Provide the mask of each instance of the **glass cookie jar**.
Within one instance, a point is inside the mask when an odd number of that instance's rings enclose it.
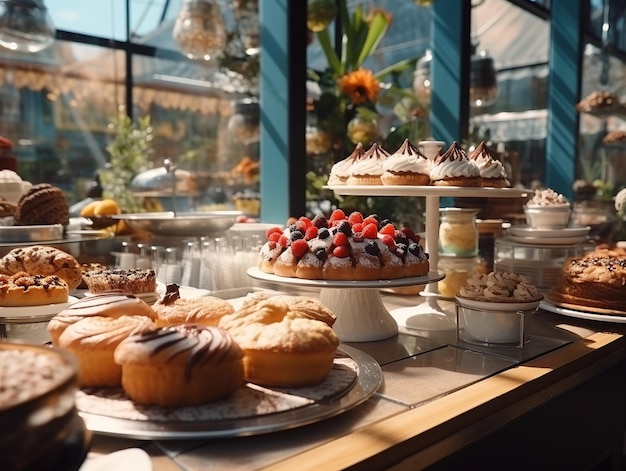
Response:
[[[479,210],[466,208],[440,208],[440,215],[439,238],[439,253],[443,255],[463,257],[474,257],[478,255],[479,235],[476,223],[476,216]]]

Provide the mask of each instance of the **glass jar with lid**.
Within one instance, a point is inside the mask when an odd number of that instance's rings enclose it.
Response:
[[[440,215],[441,217],[439,231],[439,253],[443,255],[463,257],[474,257],[478,255],[478,249],[479,235],[476,223],[476,216],[479,210],[467,208],[440,208]]]

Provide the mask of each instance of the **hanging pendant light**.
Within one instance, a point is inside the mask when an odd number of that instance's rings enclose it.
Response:
[[[7,0],[0,2],[0,45],[13,51],[33,53],[43,50],[52,44],[55,38],[55,27],[42,0]]]
[[[224,18],[216,0],[184,0],[174,26],[173,37],[182,53],[190,59],[207,61],[221,53],[226,45],[227,36]]]
[[[493,58],[486,51],[482,50],[471,56],[470,69],[470,86],[469,90],[470,104],[472,107],[479,108],[490,106],[496,101],[497,95],[497,83],[496,72]]]

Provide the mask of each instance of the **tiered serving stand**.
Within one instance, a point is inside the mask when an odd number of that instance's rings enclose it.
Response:
[[[363,196],[414,197],[425,197],[426,202],[425,219],[425,248],[430,258],[430,269],[438,273],[438,264],[439,210],[441,197],[451,197],[458,198],[471,197],[494,198],[520,198],[528,196],[530,190],[514,188],[503,188],[440,186],[399,186],[395,185],[365,186],[340,185],[326,187],[341,195]],[[454,313],[446,312],[439,304],[439,295],[436,280],[429,280],[422,294],[426,300],[417,306],[397,309],[393,311],[394,322],[405,327],[428,331],[439,330],[452,330],[456,328],[455,324]]]

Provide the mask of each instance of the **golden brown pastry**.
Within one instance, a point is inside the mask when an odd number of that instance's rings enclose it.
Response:
[[[72,255],[54,247],[41,245],[33,245],[35,246],[19,247],[13,249],[0,259],[0,273],[11,275],[20,272],[25,272],[31,275],[55,275],[64,280],[70,291],[74,289],[81,283],[82,277],[81,265]]]
[[[204,326],[192,324],[181,324],[155,329],[134,335],[123,341],[115,351],[114,359],[122,367],[122,386],[129,397],[138,403],[171,406],[196,405],[221,399],[230,395],[244,384],[243,353],[241,349],[228,333],[216,327]]]
[[[0,306],[7,307],[34,306],[38,306],[50,304],[67,303],[69,298],[69,290],[67,284],[62,279],[55,275],[44,276],[42,275],[30,275],[24,272],[19,272],[13,275],[0,275]]]
[[[100,316],[116,318],[123,316],[144,316],[154,321],[156,318],[156,314],[150,306],[142,300],[136,297],[132,294],[119,291],[113,291],[84,297],[79,299],[57,314],[48,322],[47,329],[53,345],[58,347],[58,340],[63,331],[70,325],[89,317]]]
[[[332,328],[326,322],[317,319],[328,319],[327,308],[320,309],[319,314],[314,312],[313,303],[307,305],[306,309],[298,310],[297,306],[290,304],[288,296],[277,296],[255,303],[249,303],[241,310],[223,317],[219,326],[229,332],[244,351],[244,360],[245,380],[266,386],[295,387],[311,385],[324,379],[332,367],[339,340]]]
[[[64,193],[60,188],[46,183],[33,185],[27,192],[23,194],[17,204],[15,216],[15,221],[17,225],[39,225],[56,224],[69,225],[69,206]]]
[[[568,259],[564,265],[557,286],[550,294],[551,299],[558,302],[581,306],[626,312],[626,250],[619,248],[599,248],[582,256]]]
[[[146,331],[155,327],[153,322],[147,317],[130,315],[116,318],[100,316],[87,317],[67,327],[59,338],[59,346],[71,352],[78,359],[79,367],[79,382],[82,387],[111,386],[119,386],[121,382],[121,368],[114,360],[114,351],[121,342],[132,334]]]
[[[156,326],[162,326],[186,323],[192,323],[210,326],[217,326],[220,320],[223,316],[234,312],[234,308],[232,304],[227,301],[217,297],[211,296],[202,296],[195,298],[187,299],[181,298],[177,285],[167,285],[165,296],[152,306],[157,315]]]

